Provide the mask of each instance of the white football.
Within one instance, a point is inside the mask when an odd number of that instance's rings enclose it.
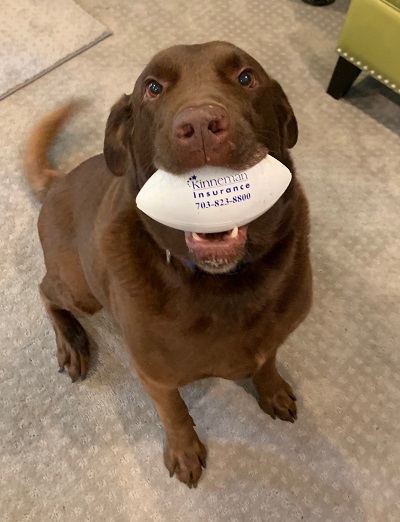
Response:
[[[148,180],[137,195],[136,204],[141,211],[153,219],[167,226],[187,232],[211,233],[225,231],[248,224],[271,208],[283,194],[290,183],[292,175],[287,167],[270,155],[248,170],[237,171],[220,167],[205,166],[185,174],[174,174],[158,169]]]

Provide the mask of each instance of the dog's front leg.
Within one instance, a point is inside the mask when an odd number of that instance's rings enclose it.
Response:
[[[159,417],[164,427],[166,435],[166,445],[164,451],[164,462],[172,477],[174,475],[182,482],[186,484],[190,487],[196,487],[202,472],[202,467],[206,468],[206,462],[207,452],[205,446],[200,441],[194,428],[194,423],[182,398],[177,388],[171,388],[157,383],[138,370],[138,374],[143,385],[155,404]]]

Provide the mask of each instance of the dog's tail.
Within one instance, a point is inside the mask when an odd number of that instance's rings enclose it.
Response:
[[[82,104],[82,101],[71,101],[71,102],[46,116],[33,130],[28,140],[24,157],[24,169],[28,182],[35,197],[42,203],[45,196],[53,182],[62,174],[58,171],[53,169],[48,158],[48,152],[53,140],[67,120],[77,111]]]

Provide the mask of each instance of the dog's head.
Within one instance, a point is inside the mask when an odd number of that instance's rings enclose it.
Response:
[[[200,45],[176,46],[157,54],[139,77],[131,94],[122,96],[112,109],[107,123],[104,150],[105,159],[110,170],[117,176],[128,175],[132,177],[136,194],[157,168],[180,174],[205,165],[222,166],[237,170],[249,168],[259,162],[266,154],[270,154],[286,165],[292,167],[288,149],[294,146],[297,140],[297,123],[292,109],[285,94],[279,84],[268,76],[259,63],[242,50],[227,42],[213,42]],[[159,246],[179,258],[190,260],[206,271],[213,273],[227,273],[240,262],[262,256],[272,238],[266,238],[264,233],[268,221],[272,221],[278,226],[284,212],[277,204],[265,214],[247,226],[217,234],[200,234],[184,233],[157,223],[140,212],[141,219]]]

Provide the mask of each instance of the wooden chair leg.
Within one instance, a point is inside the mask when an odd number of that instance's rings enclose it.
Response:
[[[346,94],[362,70],[356,66],[342,57],[339,57],[328,87],[327,92],[329,94],[336,99],[339,99]]]

